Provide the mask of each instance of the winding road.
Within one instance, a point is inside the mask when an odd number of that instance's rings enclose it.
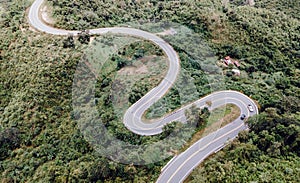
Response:
[[[128,129],[135,133],[142,135],[153,135],[161,133],[164,125],[173,121],[185,122],[186,119],[184,111],[193,104],[185,106],[169,115],[161,118],[152,123],[146,123],[142,121],[142,116],[147,109],[166,94],[173,85],[180,70],[180,61],[178,56],[174,49],[165,41],[156,35],[148,32],[132,28],[124,27],[113,27],[109,28],[89,29],[90,34],[104,34],[110,32],[110,33],[123,34],[142,38],[151,41],[162,49],[168,57],[169,63],[169,67],[167,73],[161,83],[150,91],[127,110],[122,121]],[[241,130],[247,129],[247,127],[239,117],[231,123],[220,129],[208,135],[197,142],[184,152],[174,158],[164,167],[160,176],[157,181],[163,183],[169,182],[173,183],[178,182],[182,182],[196,166],[200,164],[206,157],[224,147],[227,141],[236,137]],[[211,101],[212,105],[208,108],[211,110],[220,106],[231,103],[237,105],[240,109],[241,113],[246,115],[248,117],[258,114],[258,109],[254,101],[242,93],[235,91],[226,90],[213,93],[194,102],[197,106],[202,107],[206,106],[205,101]],[[70,34],[77,35],[80,31],[63,30],[52,27],[44,23],[40,17],[40,10],[44,0],[36,0],[30,8],[28,18],[30,25],[36,29],[42,32],[55,35],[61,35],[65,36]],[[247,107],[248,103],[254,106],[254,111],[250,113]]]

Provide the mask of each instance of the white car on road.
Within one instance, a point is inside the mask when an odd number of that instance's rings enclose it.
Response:
[[[250,112],[253,112],[254,110],[253,106],[250,104],[248,104],[248,108]]]

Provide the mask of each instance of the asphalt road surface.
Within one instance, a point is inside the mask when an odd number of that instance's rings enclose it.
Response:
[[[126,127],[133,132],[142,135],[153,135],[161,133],[164,125],[173,121],[185,122],[186,118],[183,111],[192,105],[192,104],[185,106],[178,110],[168,115],[158,119],[151,123],[146,123],[142,121],[142,116],[147,109],[166,94],[173,85],[180,70],[180,61],[178,56],[174,49],[166,42],[161,38],[154,34],[133,28],[123,27],[113,27],[109,28],[89,29],[90,34],[104,34],[109,32],[111,33],[124,34],[137,37],[151,41],[162,49],[168,57],[169,63],[168,71],[161,83],[150,91],[127,110],[123,118],[123,121]],[[169,182],[171,183],[182,182],[191,172],[199,164],[208,156],[224,147],[227,141],[236,137],[239,132],[248,128],[243,121],[238,118],[236,120],[201,139],[184,152],[174,158],[164,167],[160,176],[157,181],[163,183]],[[248,117],[259,113],[256,105],[253,100],[240,92],[227,90],[213,93],[194,102],[198,107],[208,107],[205,102],[210,100],[213,104],[208,108],[211,110],[220,106],[231,103],[237,105],[240,109],[242,114],[244,114]],[[28,19],[31,26],[39,31],[50,34],[65,36],[71,34],[75,36],[81,31],[74,31],[58,29],[45,24],[43,20],[41,20],[40,11],[43,0],[36,0],[32,5],[29,11]],[[250,104],[254,107],[254,112],[249,112],[247,105]]]

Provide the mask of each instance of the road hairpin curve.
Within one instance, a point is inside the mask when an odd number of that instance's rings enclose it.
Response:
[[[171,45],[157,35],[138,29],[127,27],[111,27],[109,28],[90,29],[88,34],[95,35],[99,35],[108,33],[123,34],[148,40],[159,46],[167,56],[169,63],[168,71],[160,84],[151,90],[135,103],[128,108],[123,118],[124,125],[132,132],[141,135],[155,135],[161,133],[163,130],[163,126],[173,121],[185,122],[186,121],[184,110],[191,106],[193,104],[190,104],[179,109],[165,117],[157,119],[154,123],[145,123],[142,118],[145,111],[166,94],[175,82],[180,70],[180,60],[178,55]],[[206,136],[198,141],[185,151],[171,160],[163,169],[161,174],[157,181],[162,183],[171,182],[182,182],[196,166],[200,164],[206,157],[224,147],[224,145],[228,139],[232,139],[236,137],[240,131],[247,129],[247,125],[239,118],[229,124]],[[258,109],[256,103],[249,97],[237,91],[227,90],[212,93],[192,103],[200,107],[204,107],[206,101],[211,101],[213,105],[211,106],[210,110],[226,104],[232,103],[236,105],[240,108],[241,113],[246,115],[246,117],[252,116],[258,114]],[[48,34],[65,36],[72,35],[77,35],[82,31],[66,30],[58,29],[50,26],[44,23],[39,15],[39,12],[44,0],[35,0],[29,11],[28,19],[31,26],[40,31]],[[249,113],[248,105],[255,106],[253,111]]]

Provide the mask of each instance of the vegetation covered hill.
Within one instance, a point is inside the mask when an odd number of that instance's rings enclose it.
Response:
[[[243,132],[239,135],[238,140],[235,140],[223,150],[214,155],[206,161],[202,163],[202,165],[192,173],[186,182],[192,182],[196,183],[201,182],[249,182],[253,181],[262,182],[299,182],[300,180],[299,158],[300,140],[300,114],[290,116],[284,115],[280,116],[276,108],[268,108],[267,110],[255,118],[251,119],[248,123],[251,131]]]
[[[231,1],[224,6],[220,0],[172,1],[145,0],[135,1],[89,1],[47,0],[53,7],[53,16],[56,20],[55,26],[70,29],[82,29],[112,26],[129,22],[141,22],[172,21],[187,26],[204,37],[217,56],[222,57],[228,55],[241,61],[241,76],[237,77],[224,69],[226,88],[241,91],[255,99],[260,105],[261,115],[249,121],[250,131],[242,133],[236,141],[203,163],[200,168],[190,177],[190,181],[235,182],[255,181],[262,182],[299,182],[299,153],[300,135],[299,131],[300,91],[299,87],[300,65],[300,38],[299,1],[263,0],[256,2],[255,7],[245,6],[237,1]],[[88,47],[82,39],[70,37],[59,37],[36,32],[29,27],[26,16],[26,11],[32,1],[26,0],[12,0],[1,4],[0,33],[0,145],[0,181],[5,182],[117,182],[141,182],[156,181],[162,166],[169,160],[143,166],[120,164],[98,155],[91,145],[86,141],[78,128],[72,112],[72,86],[75,69]],[[115,132],[133,143],[149,142],[163,137],[144,138],[131,133],[119,125],[120,121],[114,120],[118,126]],[[185,59],[183,63],[195,73],[191,76],[201,85],[201,72],[197,73],[191,59]],[[135,101],[138,93],[145,93],[144,90],[132,94]],[[121,66],[125,62],[118,62]],[[175,97],[171,101],[178,101]],[[123,60],[117,56],[118,61]],[[183,55],[182,50],[177,50]],[[172,126],[167,130],[173,130]]]

